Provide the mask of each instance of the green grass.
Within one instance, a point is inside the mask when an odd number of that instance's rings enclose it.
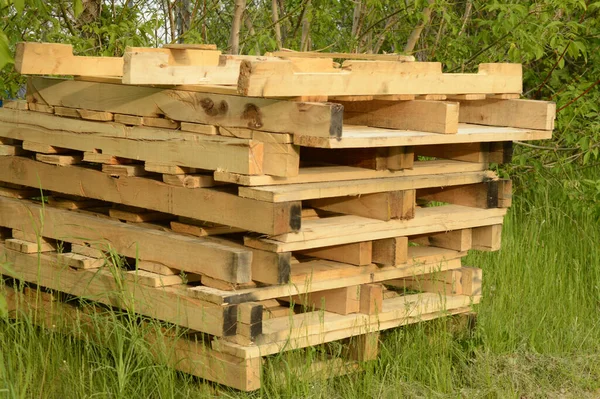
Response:
[[[447,318],[389,331],[382,335],[381,353],[378,360],[366,364],[364,372],[328,380],[317,377],[306,382],[285,372],[289,365],[307,365],[321,354],[319,348],[279,355],[266,366],[262,391],[248,394],[210,384],[155,363],[143,338],[142,328],[135,322],[111,321],[103,323],[102,345],[37,328],[26,320],[12,321],[0,320],[0,398],[56,397],[61,398],[135,398],[160,397],[198,398],[216,394],[231,398],[278,397],[343,398],[450,397],[520,398],[543,397],[600,397],[600,227],[597,213],[589,212],[589,204],[573,203],[571,188],[550,182],[536,185],[517,197],[505,221],[502,250],[496,253],[473,252],[466,259],[464,264],[484,268],[484,301],[477,307],[478,315],[474,328],[465,328],[460,318]],[[590,177],[597,179],[600,170],[588,171]]]

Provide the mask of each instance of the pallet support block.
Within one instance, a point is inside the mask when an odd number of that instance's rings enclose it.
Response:
[[[389,238],[372,241],[373,249],[373,257],[372,259],[374,263],[387,266],[397,266],[406,263],[408,259],[408,237],[395,237],[393,238]]]
[[[309,200],[308,203],[311,207],[327,211],[359,216],[386,221],[394,219],[410,219],[414,217],[415,203],[415,190],[404,190],[400,191],[393,191],[381,193],[367,194],[356,196],[326,198],[313,200]]]
[[[494,208],[505,208],[510,206],[512,202],[512,182],[509,180],[491,180],[485,182],[474,184],[422,189],[417,190],[417,198],[421,200],[442,202],[485,209]]]
[[[363,242],[327,247],[301,251],[299,252],[300,254],[317,258],[330,260],[360,266],[368,265],[372,263],[372,242],[368,241]]]
[[[484,251],[498,251],[501,247],[501,239],[502,227],[501,223],[496,225],[486,226],[474,228],[472,230],[472,249]]]

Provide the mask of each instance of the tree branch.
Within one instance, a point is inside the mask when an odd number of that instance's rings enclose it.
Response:
[[[423,11],[423,20],[414,28],[409,37],[405,46],[404,51],[406,54],[413,52],[414,49],[420,37],[421,33],[425,26],[429,23],[432,11],[431,6],[434,4],[435,0],[428,0],[428,5]]]
[[[231,54],[239,54],[239,36],[241,25],[242,18],[246,5],[246,0],[235,0],[234,7],[234,11],[231,31],[230,32],[229,46]]]

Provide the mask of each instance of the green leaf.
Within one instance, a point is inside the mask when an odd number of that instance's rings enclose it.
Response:
[[[24,8],[25,2],[24,0],[13,0],[13,3],[17,12],[21,13],[22,12]]]
[[[83,9],[82,0],[73,0],[73,8],[74,16],[77,18],[83,11]]]
[[[15,63],[13,58],[12,53],[9,47],[9,42],[4,32],[0,32],[0,69],[4,67],[5,65],[11,63]]]

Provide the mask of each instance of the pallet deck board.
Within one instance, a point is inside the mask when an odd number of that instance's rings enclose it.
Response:
[[[301,146],[324,148],[340,148],[382,147],[405,146],[411,146],[481,142],[488,142],[550,139],[553,131],[479,125],[463,123],[459,123],[458,132],[454,134],[441,134],[413,131],[386,129],[363,126],[344,125],[341,135],[341,139],[335,139],[323,137],[315,137],[308,134],[300,134],[294,135],[294,143]]]
[[[481,209],[455,205],[445,205],[436,207],[416,208],[414,219],[383,221],[350,215],[334,216],[324,218],[305,220],[300,232],[281,235],[268,238],[251,236],[246,236],[244,240],[246,245],[254,248],[277,252],[287,252],[357,242],[402,236],[406,236],[492,225],[501,224],[507,210],[503,208]]]
[[[59,209],[41,205],[30,201],[9,199],[0,197],[0,226],[8,227],[50,238],[79,244],[101,242],[108,242],[116,252],[124,256],[159,262],[172,267],[193,273],[206,274],[227,281],[244,283],[251,280],[251,251],[237,247],[228,246],[221,242],[217,243],[200,238],[193,238],[167,232],[139,227],[134,224],[126,224],[107,218],[102,218],[82,212]],[[197,261],[204,258],[204,262]]]
[[[28,185],[36,189],[39,195],[40,183],[42,189],[122,204],[141,207],[153,210],[240,228],[267,234],[276,234],[292,231],[300,227],[300,204],[296,202],[276,204],[242,198],[224,189],[200,188],[191,189],[171,185],[147,178],[121,176],[118,180],[96,170],[76,166],[58,167],[20,157],[0,157],[0,181]]]

